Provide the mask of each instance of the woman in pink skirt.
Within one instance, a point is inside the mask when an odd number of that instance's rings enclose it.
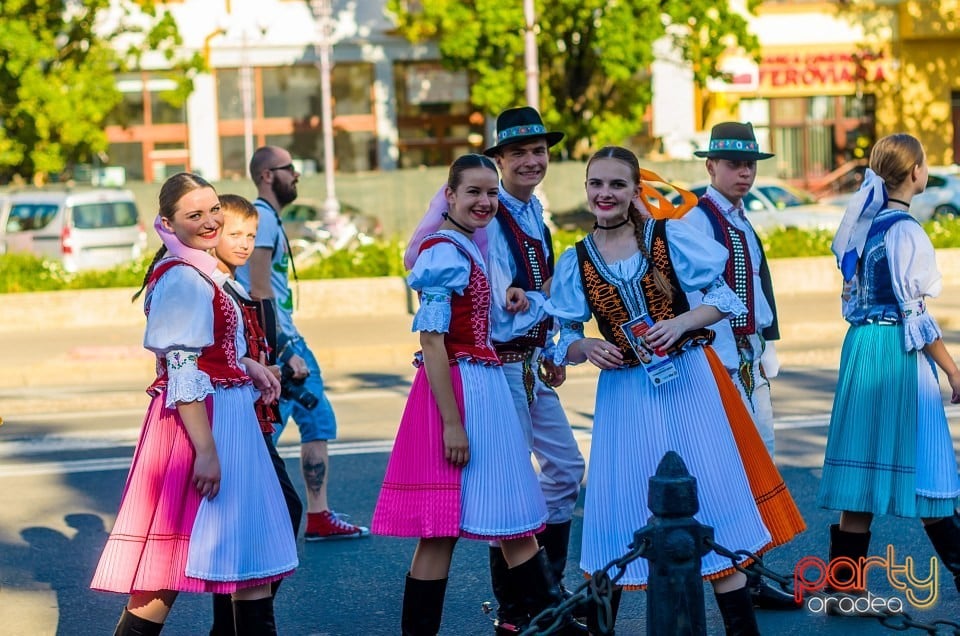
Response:
[[[254,408],[258,390],[267,402],[277,398],[280,383],[261,365],[248,357],[238,306],[210,278],[218,263],[207,251],[218,243],[223,219],[215,190],[198,176],[180,172],[163,183],[159,198],[160,213],[155,224],[164,244],[145,277],[147,326],[143,345],[157,355],[158,377],[147,390],[152,397],[124,490],[117,518],[90,587],[130,595],[115,635],[158,635],[179,591],[232,594],[238,634],[276,634],[270,584],[290,574],[297,565],[296,549],[280,487],[261,435]]]
[[[492,161],[481,155],[463,155],[451,165],[445,195],[449,208],[438,231],[427,236],[420,245],[420,253],[407,281],[419,292],[421,304],[412,328],[420,333],[422,357],[402,418],[373,519],[373,531],[381,535],[420,538],[406,580],[402,611],[403,635],[435,635],[439,630],[450,562],[458,537],[499,542],[529,619],[562,598],[534,536],[547,520],[547,511],[503,372],[490,340],[491,293],[485,263],[471,235],[491,221],[498,208],[498,174]],[[523,309],[529,303],[521,290],[510,289],[507,296]],[[522,626],[502,626],[497,630],[507,634]],[[519,329],[526,314],[516,314],[515,319]]]

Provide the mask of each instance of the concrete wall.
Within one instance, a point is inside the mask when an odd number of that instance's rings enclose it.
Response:
[[[341,204],[352,206],[381,219],[386,237],[407,237],[419,221],[428,203],[447,178],[447,167],[432,167],[417,169],[345,174],[337,174],[335,181],[336,195]],[[584,182],[585,178],[585,162],[573,161],[555,161],[550,164],[548,174],[543,186],[550,209],[559,212],[572,210],[585,204]],[[707,176],[702,159],[685,161],[658,161],[642,160],[641,165],[678,184],[687,184],[704,180]],[[132,182],[126,185],[135,195],[146,227],[150,227],[157,208],[157,200],[160,184]],[[299,186],[299,199],[321,202],[326,198],[325,180],[322,174],[302,176]],[[219,181],[214,185],[221,194],[232,193],[252,198],[257,194],[249,180]],[[760,162],[760,174],[772,177],[775,166],[770,162]],[[158,240],[151,231],[148,235],[152,245],[159,246]]]

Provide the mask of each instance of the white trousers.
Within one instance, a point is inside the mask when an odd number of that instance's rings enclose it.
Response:
[[[752,385],[752,390],[748,388],[739,370],[731,370],[731,376],[746,406],[771,457],[774,458],[775,442],[772,401],[768,376],[761,372],[761,365],[774,376],[778,371],[775,352],[772,343],[764,343],[759,336],[755,334],[746,337],[749,339],[750,349],[745,356],[749,363],[747,367]],[[765,351],[765,347],[769,347],[769,351]],[[741,351],[742,358],[745,352]]]

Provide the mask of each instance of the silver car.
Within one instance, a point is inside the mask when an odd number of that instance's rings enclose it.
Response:
[[[925,222],[933,219],[956,218],[960,217],[960,166],[938,167],[930,166],[927,186],[923,192],[914,196],[911,201],[909,211],[912,216],[921,222]],[[845,207],[854,193],[846,193],[821,200],[831,204]]]
[[[838,203],[818,202],[813,195],[778,179],[759,177],[743,200],[746,217],[758,232],[769,232],[777,229],[794,228],[805,230],[821,230],[836,231],[843,217],[844,207]],[[699,198],[703,195],[709,183],[695,184],[688,188]]]
[[[56,191],[39,190],[18,192],[10,195],[7,206],[0,212],[0,238],[7,253],[28,252],[47,259],[59,261],[68,272],[90,269],[104,269],[140,258],[146,247],[146,234],[141,223],[133,194],[128,190],[100,189]]]

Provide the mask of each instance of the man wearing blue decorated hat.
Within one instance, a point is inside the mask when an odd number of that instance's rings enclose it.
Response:
[[[772,407],[769,379],[777,374],[779,367],[773,342],[780,338],[771,277],[762,243],[751,225],[743,203],[757,176],[757,161],[773,157],[771,153],[761,152],[751,123],[725,122],[712,127],[708,150],[693,153],[704,158],[711,183],[695,208],[682,217],[725,246],[730,252],[723,278],[748,309],[748,313],[720,321],[709,327],[717,333],[713,346],[736,386],[772,458],[775,451]],[[792,596],[763,583],[759,576],[751,576],[748,582],[755,606],[768,609],[798,609]],[[687,294],[692,307],[700,304],[701,292]]]
[[[554,389],[565,381],[565,369],[553,363],[552,353],[544,355],[544,350],[552,349],[553,321],[546,313],[534,327],[518,335],[512,325],[504,312],[494,310],[493,337],[529,446],[541,467],[540,482],[549,513],[545,530],[537,536],[543,549],[538,557],[545,561],[563,595],[562,578],[566,565],[571,524],[585,465],[564,410]],[[494,159],[501,173],[499,192],[500,205],[494,221],[487,226],[487,253],[494,303],[507,311],[505,292],[508,287],[520,287],[526,291],[540,291],[553,274],[554,258],[551,236],[544,222],[542,204],[533,192],[546,176],[550,149],[564,138],[564,133],[546,130],[538,111],[530,107],[507,109],[497,117],[496,143],[483,152]],[[504,625],[524,623],[516,596],[523,593],[523,584],[508,567],[499,548],[491,546],[490,553],[492,587],[498,602],[498,624]],[[531,314],[538,303],[542,306],[542,295],[530,293]],[[578,633],[580,624],[566,625],[566,633]]]

